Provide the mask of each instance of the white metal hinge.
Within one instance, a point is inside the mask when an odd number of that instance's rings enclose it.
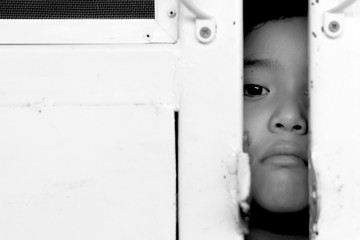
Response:
[[[215,19],[210,15],[204,12],[195,5],[192,0],[182,0],[182,2],[187,9],[189,10],[195,15],[196,19],[196,36],[198,40],[202,43],[209,43],[214,40],[214,39],[216,35],[216,29],[217,27]]]

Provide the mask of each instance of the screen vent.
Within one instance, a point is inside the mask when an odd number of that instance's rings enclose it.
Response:
[[[155,0],[0,0],[0,19],[155,19]]]

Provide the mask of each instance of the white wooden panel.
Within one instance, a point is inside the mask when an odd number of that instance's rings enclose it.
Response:
[[[4,240],[35,239],[71,240],[84,239],[92,240],[113,239],[141,239],[166,240],[175,239],[175,176],[174,127],[173,110],[167,107],[137,106],[89,107],[46,107],[40,112],[31,107],[0,107],[0,144],[2,148],[0,155],[0,238]]]
[[[360,233],[359,223],[360,219],[360,178],[357,170],[360,166],[359,158],[360,154],[360,132],[359,128],[360,118],[360,96],[357,92],[360,87],[360,50],[359,46],[360,38],[360,2],[355,0],[355,4],[342,11],[330,13],[330,10],[338,6],[345,1],[341,0],[332,0],[330,1],[314,1],[310,8],[311,12],[310,44],[311,48],[310,75],[311,101],[312,150],[311,155],[315,170],[317,186],[317,196],[319,215],[318,223],[312,226],[315,231],[313,236],[317,240],[325,240],[345,239],[354,240],[359,239]],[[332,37],[327,34],[330,22],[337,20],[342,30],[339,36]]]
[[[239,226],[236,221],[237,211],[236,201],[231,191],[231,176],[229,172],[229,163],[233,161],[241,150],[242,126],[242,111],[241,107],[242,95],[242,83],[241,79],[242,67],[242,38],[241,1],[220,1],[198,0],[194,2],[199,9],[213,16],[217,24],[217,30],[215,38],[211,43],[203,44],[197,40],[194,16],[186,8],[181,9],[184,15],[181,19],[181,64],[179,64],[179,77],[183,82],[180,106],[180,141],[179,184],[180,240],[204,239],[209,240],[237,240],[242,239]]]
[[[0,63],[1,67],[0,76],[0,104],[22,105],[47,102],[51,104],[69,105],[74,104],[134,104],[141,105],[147,103],[174,103],[173,84],[174,76],[176,72],[177,54],[175,46],[133,45],[107,46],[57,46],[0,46]]]
[[[1,209],[0,224],[0,238],[6,240],[31,239],[132,239],[167,240],[175,239],[176,214],[175,203],[175,147],[174,112],[175,106],[174,81],[178,59],[178,47],[174,45],[89,45],[85,46],[35,45],[1,45],[0,50],[0,99],[1,133],[0,142],[5,150],[0,153],[0,205]]]

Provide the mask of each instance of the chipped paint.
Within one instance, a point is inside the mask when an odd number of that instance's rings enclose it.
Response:
[[[315,238],[318,234],[317,226],[317,222],[319,217],[319,213],[318,196],[317,189],[316,174],[313,165],[311,155],[309,157],[309,192],[310,192],[309,196],[310,196],[309,200],[310,210],[310,224],[309,222],[310,230],[310,235],[311,239],[315,239]]]
[[[227,189],[232,206],[231,206],[233,217],[239,233],[243,233],[247,234],[249,230],[248,227],[248,217],[250,209],[249,199],[250,193],[250,183],[251,177],[249,157],[247,153],[239,152],[234,151],[232,156],[226,165],[227,165],[228,173],[224,177],[227,183]]]
[[[250,205],[249,201],[251,185],[251,178],[250,159],[249,155],[246,153],[240,153],[238,157],[237,177],[237,201],[241,210],[240,213],[242,213],[241,220],[241,226],[242,230],[244,233],[248,233],[248,222],[249,218],[248,218],[250,211]]]

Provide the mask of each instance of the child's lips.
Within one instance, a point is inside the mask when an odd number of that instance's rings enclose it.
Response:
[[[307,152],[299,148],[294,144],[280,144],[270,148],[271,150],[267,152],[264,157],[262,162],[267,165],[268,164],[283,167],[300,167],[307,166],[308,161],[307,160]]]
[[[271,155],[273,156],[268,157],[264,160],[264,164],[268,165],[272,165],[282,167],[304,167],[306,166],[306,162],[300,158],[296,156],[292,155]]]

